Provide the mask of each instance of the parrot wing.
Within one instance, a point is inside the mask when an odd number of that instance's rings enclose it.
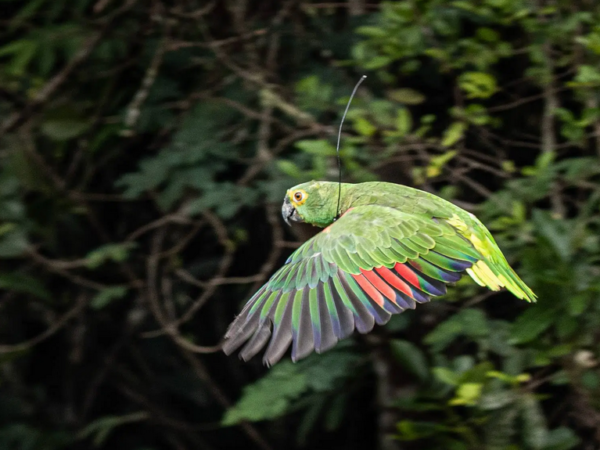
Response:
[[[270,341],[263,358],[264,364],[271,365],[278,361],[292,343],[292,359],[296,361],[315,351],[324,352],[356,330],[363,334],[371,331],[375,323],[383,325],[389,320],[392,314],[415,308],[416,303],[428,302],[431,296],[445,295],[447,283],[459,281],[461,273],[485,258],[460,231],[445,220],[405,212],[387,206],[369,205],[351,208],[338,220],[298,248],[286,262],[248,302],[230,326],[226,334],[223,350],[228,355],[245,343],[239,357],[248,361]]]

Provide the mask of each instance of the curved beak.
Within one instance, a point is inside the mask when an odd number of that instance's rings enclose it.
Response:
[[[303,221],[297,211],[291,203],[289,198],[286,196],[283,203],[281,213],[282,211],[282,216],[284,220],[289,226],[291,225],[290,220],[296,222],[301,222]]]

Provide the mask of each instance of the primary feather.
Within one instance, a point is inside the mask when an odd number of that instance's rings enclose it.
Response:
[[[239,356],[247,361],[268,344],[263,360],[268,365],[275,364],[292,344],[292,360],[296,361],[315,351],[319,353],[326,351],[353,332],[368,333],[377,324],[384,325],[392,315],[446,293],[446,284],[458,281],[465,271],[479,284],[494,290],[505,288],[521,299],[535,301],[535,295],[511,268],[490,233],[476,217],[453,204],[426,192],[404,186],[381,182],[354,184],[342,184],[339,220],[337,216],[338,183],[310,182],[294,187],[287,192],[282,211],[285,220],[301,221],[326,228],[295,251],[286,262],[248,302],[227,330],[223,349],[227,355],[244,345]]]

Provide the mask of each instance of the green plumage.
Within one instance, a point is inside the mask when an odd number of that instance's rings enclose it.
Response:
[[[245,359],[252,357],[271,339],[264,357],[265,364],[272,364],[281,358],[291,343],[293,361],[304,357],[314,350],[321,352],[330,348],[340,339],[347,337],[355,329],[362,333],[370,331],[375,323],[384,324],[391,315],[446,292],[446,284],[457,281],[465,270],[478,284],[497,291],[504,286],[518,298],[534,301],[536,297],[511,268],[489,232],[476,217],[453,204],[426,192],[390,183],[341,184],[340,218],[337,209],[339,184],[327,182],[311,182],[296,186],[287,192],[282,210],[285,220],[306,222],[326,229],[308,241],[292,254],[286,263],[251,299],[230,327],[225,337],[224,351],[229,354],[246,342],[240,356]]]

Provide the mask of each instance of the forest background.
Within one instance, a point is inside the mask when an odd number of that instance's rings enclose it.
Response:
[[[331,449],[565,450],[600,448],[600,22],[600,4],[593,0],[350,0],[346,2],[217,0],[0,0],[0,448],[14,450],[107,449],[113,450],[326,448]],[[540,297],[536,305],[482,289],[465,277],[443,298],[397,317],[370,335],[348,339],[331,351],[293,364],[288,359],[267,370],[258,358],[246,364],[219,351],[220,338],[244,302],[314,229],[283,226],[279,211],[286,188],[311,179],[337,179],[334,138],[349,93],[361,75],[368,75],[350,109],[340,148],[345,181],[387,180],[434,192],[476,214],[491,229],[511,263]]]

